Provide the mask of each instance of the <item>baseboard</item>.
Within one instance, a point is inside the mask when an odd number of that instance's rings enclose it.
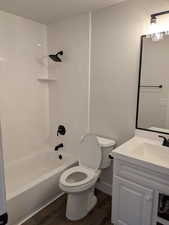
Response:
[[[96,185],[96,189],[97,189],[109,195],[112,195],[112,185],[108,183],[104,182],[100,180]]]
[[[61,193],[51,200],[44,205],[40,208],[38,209],[30,215],[28,216],[19,223],[15,225],[21,225],[25,222],[31,218],[36,214],[42,210],[55,201],[63,195],[64,193],[63,192]]]

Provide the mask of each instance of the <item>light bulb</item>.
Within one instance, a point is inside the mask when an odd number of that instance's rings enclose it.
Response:
[[[161,31],[160,27],[157,23],[157,18],[151,18],[151,22],[148,32],[148,36],[152,38],[153,41],[158,41],[162,39],[163,39],[163,33]]]
[[[155,33],[151,34],[152,41],[157,41],[162,40],[164,36],[162,32],[157,32],[159,33]]]
[[[155,23],[151,23],[149,29],[148,33],[151,34],[153,34],[157,32],[158,28],[157,24]]]

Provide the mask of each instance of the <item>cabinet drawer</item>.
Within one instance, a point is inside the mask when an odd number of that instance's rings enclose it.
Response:
[[[127,179],[128,181],[128,179],[135,182],[139,184],[142,184],[143,182],[149,186],[156,185],[158,186],[158,184],[166,186],[168,190],[169,182],[169,176],[164,174],[159,173],[143,167],[139,166],[135,164],[129,163],[125,161],[116,159],[115,161],[114,159],[114,176],[116,176]]]

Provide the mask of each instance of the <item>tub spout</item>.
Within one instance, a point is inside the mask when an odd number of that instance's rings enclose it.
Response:
[[[54,150],[57,151],[61,148],[65,147],[64,146],[62,142],[61,144],[57,145]]]

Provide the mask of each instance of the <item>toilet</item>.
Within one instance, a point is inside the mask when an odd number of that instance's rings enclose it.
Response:
[[[88,134],[82,138],[80,149],[79,165],[68,169],[61,175],[59,182],[59,186],[62,190],[68,194],[67,198],[66,217],[70,220],[74,221],[79,220],[85,217],[93,208],[97,204],[97,199],[94,193],[96,183],[100,175],[102,169],[109,167],[112,161],[109,158],[109,153],[115,148],[116,142],[112,140],[96,136],[92,134]]]

